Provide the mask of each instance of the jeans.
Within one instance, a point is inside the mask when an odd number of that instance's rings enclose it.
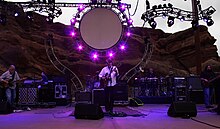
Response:
[[[205,88],[203,88],[204,98],[205,107],[206,106],[210,106],[212,104],[211,99],[212,101],[213,92],[213,88],[209,87]]]
[[[6,93],[7,101],[12,105],[16,104],[15,103],[16,94],[16,90],[14,89],[8,88],[6,89]]]
[[[105,108],[106,112],[110,112],[108,111],[112,112],[113,111],[114,97],[114,86],[109,86],[105,87]]]

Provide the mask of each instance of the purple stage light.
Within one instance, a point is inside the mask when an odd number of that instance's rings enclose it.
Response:
[[[78,45],[78,49],[79,51],[83,50],[83,46],[82,45]]]
[[[76,34],[75,32],[71,32],[71,36],[73,37],[77,35]]]
[[[126,36],[130,37],[128,36],[131,36],[131,34],[132,33],[128,32],[127,31]]]
[[[84,9],[84,5],[82,4],[81,3],[78,7],[79,12],[80,11],[83,11]]]
[[[98,54],[97,53],[93,53],[95,54],[92,54],[92,57],[95,61],[98,57]]]
[[[127,21],[131,24],[134,22],[132,21],[134,20],[130,19]]]
[[[120,7],[121,12],[124,12],[126,8],[126,5],[125,4],[121,4]]]
[[[111,59],[114,55],[114,53],[113,52],[109,52],[108,55]]]
[[[73,17],[70,21],[72,26],[73,25],[76,23],[76,19],[74,18]]]
[[[121,45],[120,48],[121,50],[125,50],[125,45]]]

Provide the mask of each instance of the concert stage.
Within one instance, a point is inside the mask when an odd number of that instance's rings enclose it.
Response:
[[[125,117],[116,117],[104,116],[104,118],[98,120],[76,119],[73,115],[74,107],[69,107],[61,106],[53,108],[34,108],[30,111],[25,111],[3,115],[0,115],[0,128],[3,129],[74,129],[109,129],[160,129],[212,129],[211,125],[220,127],[219,119],[220,117],[216,113],[210,112],[202,105],[197,105],[197,116],[190,119],[185,119],[178,117],[170,117],[166,114],[171,104],[145,104],[144,106],[134,107],[125,106],[123,107],[114,107],[114,111],[119,112],[123,112],[128,115]]]

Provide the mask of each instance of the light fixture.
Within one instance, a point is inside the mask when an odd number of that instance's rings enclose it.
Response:
[[[174,24],[174,20],[175,18],[171,16],[169,16],[168,18],[167,25],[168,23],[168,27],[170,27]]]
[[[152,18],[152,20],[151,18],[148,22],[150,26],[154,29],[155,29],[157,25],[156,21]]]

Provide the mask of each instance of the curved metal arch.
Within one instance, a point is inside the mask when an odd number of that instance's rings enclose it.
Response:
[[[47,38],[47,41],[45,43],[45,47],[47,55],[50,61],[57,70],[63,74],[71,73],[70,74],[70,78],[71,78],[70,80],[72,84],[71,85],[71,95],[74,96],[74,92],[77,91],[83,91],[84,89],[82,83],[77,75],[71,70],[59,61],[59,60],[55,54],[53,46],[53,42],[50,38],[49,41]]]
[[[121,80],[125,80],[127,83],[138,73],[143,69],[151,58],[152,56],[154,46],[152,42],[149,42],[149,43],[145,45],[145,51],[142,58],[140,62],[137,63],[134,67],[129,70],[122,76]]]

